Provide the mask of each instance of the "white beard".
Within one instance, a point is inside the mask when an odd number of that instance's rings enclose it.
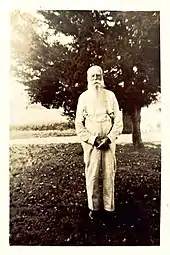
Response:
[[[89,95],[89,103],[92,104],[92,108],[94,107],[96,112],[96,107],[99,108],[103,107],[103,105],[106,100],[105,101],[104,82],[102,81],[101,80],[97,86],[96,86],[92,83],[88,84],[88,91],[90,92]]]

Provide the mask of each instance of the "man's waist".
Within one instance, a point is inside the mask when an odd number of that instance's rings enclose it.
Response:
[[[85,122],[92,123],[105,122],[109,122],[110,124],[111,120],[111,119],[108,115],[104,114],[102,115],[103,114],[100,114],[96,115],[91,115],[87,116]]]

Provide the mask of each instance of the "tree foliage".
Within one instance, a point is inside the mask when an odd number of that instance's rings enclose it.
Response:
[[[25,22],[11,22],[15,25],[14,30],[15,36],[18,32],[17,44],[23,47],[18,47],[16,52],[16,36],[12,45],[17,63],[14,68],[24,84],[28,86],[28,91],[31,98],[32,102],[40,102],[47,107],[58,107],[63,106],[66,114],[74,116],[78,97],[87,88],[86,74],[87,70],[91,65],[96,64],[100,65],[104,71],[104,77],[107,88],[115,92],[121,108],[122,108],[131,114],[135,105],[142,107],[150,104],[155,98],[160,89],[159,64],[160,66],[159,55],[160,42],[159,35],[159,12],[122,12],[100,11],[38,11],[42,19],[37,19],[23,13],[16,13],[12,15],[19,17]],[[56,38],[59,33],[72,37],[72,42],[63,46]],[[38,25],[42,28],[41,32],[37,30]],[[53,40],[48,40],[53,36]]]

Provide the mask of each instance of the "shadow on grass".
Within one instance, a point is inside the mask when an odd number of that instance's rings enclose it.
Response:
[[[115,181],[115,196],[116,220],[105,221],[102,214],[98,222],[91,222],[88,218],[87,199],[85,187],[84,165],[83,160],[82,149],[80,144],[60,144],[58,145],[40,145],[12,146],[10,149],[10,244],[13,245],[159,245],[160,233],[160,168],[160,146],[153,147],[145,143],[145,147],[139,150],[134,150],[131,144],[123,145],[117,145],[117,169]]]

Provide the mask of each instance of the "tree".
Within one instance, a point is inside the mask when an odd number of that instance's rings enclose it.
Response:
[[[43,35],[39,36],[31,51],[34,57],[30,56],[29,63],[26,59],[25,66],[30,63],[34,73],[38,72],[38,77],[33,79],[30,75],[28,80],[23,73],[24,83],[30,88],[28,90],[33,102],[40,102],[47,107],[56,107],[63,106],[65,113],[74,116],[79,95],[86,89],[86,72],[89,67],[94,64],[98,64],[103,68],[104,72],[106,86],[116,94],[121,108],[131,116],[133,125],[133,142],[136,147],[142,144],[140,132],[140,117],[141,107],[148,105],[155,99],[158,91],[160,91],[159,79],[159,13],[155,12],[121,12],[99,11],[41,11],[38,13],[43,16],[44,22],[48,27],[48,31],[51,31],[54,37],[61,33],[72,38],[72,42],[67,45],[61,45],[58,41],[48,42],[48,36],[41,38]]]
[[[132,134],[132,120],[130,115],[125,111],[122,112],[123,122],[123,129],[122,133],[125,134]]]
[[[117,87],[117,93],[119,94],[120,100],[122,103],[122,108],[131,115],[132,119],[133,127],[133,143],[136,147],[142,145],[140,127],[140,119],[141,107],[149,105],[152,101],[156,100],[157,92],[160,91],[160,75],[159,71],[160,63],[160,54],[159,50],[160,48],[159,25],[159,14],[154,12],[140,12],[140,16],[135,12],[129,12],[124,15],[122,12],[124,18],[121,19],[125,25],[128,32],[124,38],[119,37],[123,42],[124,48],[120,47],[121,51],[120,54],[121,58],[119,63],[122,74],[118,76],[120,79],[122,75],[122,80],[124,83],[122,88]]]

